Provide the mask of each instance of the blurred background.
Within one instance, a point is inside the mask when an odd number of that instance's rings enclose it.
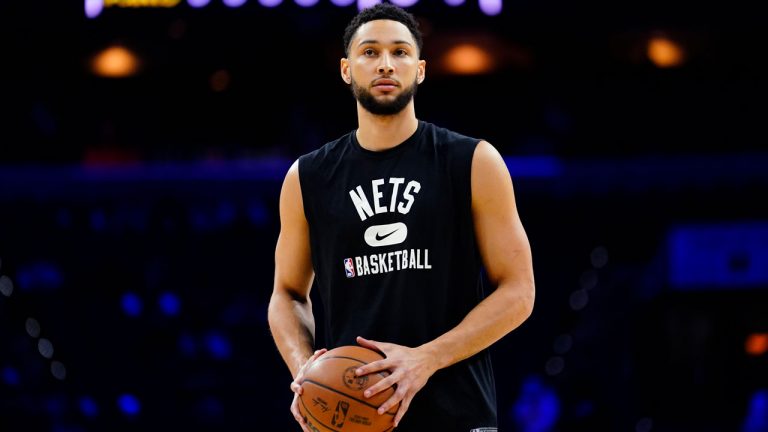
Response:
[[[290,375],[273,344],[265,318],[272,286],[274,246],[279,229],[277,200],[282,178],[293,160],[356,127],[355,103],[337,72],[344,26],[366,2],[351,0],[32,0],[0,3],[2,106],[0,142],[0,431],[229,430],[298,431],[290,414]],[[768,431],[768,152],[766,130],[765,16],[737,3],[707,4],[691,1],[398,0],[419,18],[425,35],[426,79],[415,98],[418,118],[490,141],[505,157],[515,185],[519,211],[532,245],[537,286],[536,310],[528,321],[493,347],[501,431]]]

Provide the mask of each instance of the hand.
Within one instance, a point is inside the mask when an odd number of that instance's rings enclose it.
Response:
[[[306,423],[299,410],[299,397],[303,392],[301,385],[303,381],[305,372],[316,359],[328,351],[324,348],[315,351],[313,355],[302,365],[290,387],[294,393],[294,397],[290,409],[294,417],[300,425],[303,431],[304,432],[311,432]]]
[[[400,402],[400,406],[394,418],[394,426],[397,427],[400,421],[406,413],[411,402],[416,393],[422,389],[429,379],[436,371],[437,367],[433,357],[419,348],[411,348],[390,343],[368,340],[357,336],[357,343],[364,347],[379,351],[385,355],[385,359],[372,362],[357,369],[355,373],[359,376],[387,370],[391,374],[365,391],[364,396],[370,397],[396,384],[396,390],[392,396],[379,407],[378,413],[383,414]]]

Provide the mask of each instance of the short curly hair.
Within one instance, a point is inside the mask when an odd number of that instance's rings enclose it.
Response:
[[[343,40],[345,57],[349,55],[350,44],[354,35],[360,26],[370,21],[382,19],[391,20],[399,22],[406,26],[412,35],[418,47],[419,53],[421,53],[423,42],[421,33],[418,22],[414,16],[402,8],[390,3],[383,2],[364,9],[359,13],[350,21],[345,30]]]

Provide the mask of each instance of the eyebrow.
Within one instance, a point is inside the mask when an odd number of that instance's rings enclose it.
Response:
[[[367,39],[369,40],[364,40],[359,43],[357,47],[367,44],[377,44],[381,43],[377,40]],[[405,44],[406,45],[412,46],[413,45],[409,42],[405,40],[396,40],[392,42],[392,44],[399,45]]]

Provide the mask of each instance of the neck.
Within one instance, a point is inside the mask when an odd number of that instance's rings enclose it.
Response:
[[[414,133],[418,127],[418,120],[415,114],[414,104],[412,100],[401,112],[390,116],[386,116],[374,115],[367,111],[358,104],[357,108],[359,126],[356,135],[358,141],[363,148],[373,151],[383,151],[394,147],[402,143]]]

